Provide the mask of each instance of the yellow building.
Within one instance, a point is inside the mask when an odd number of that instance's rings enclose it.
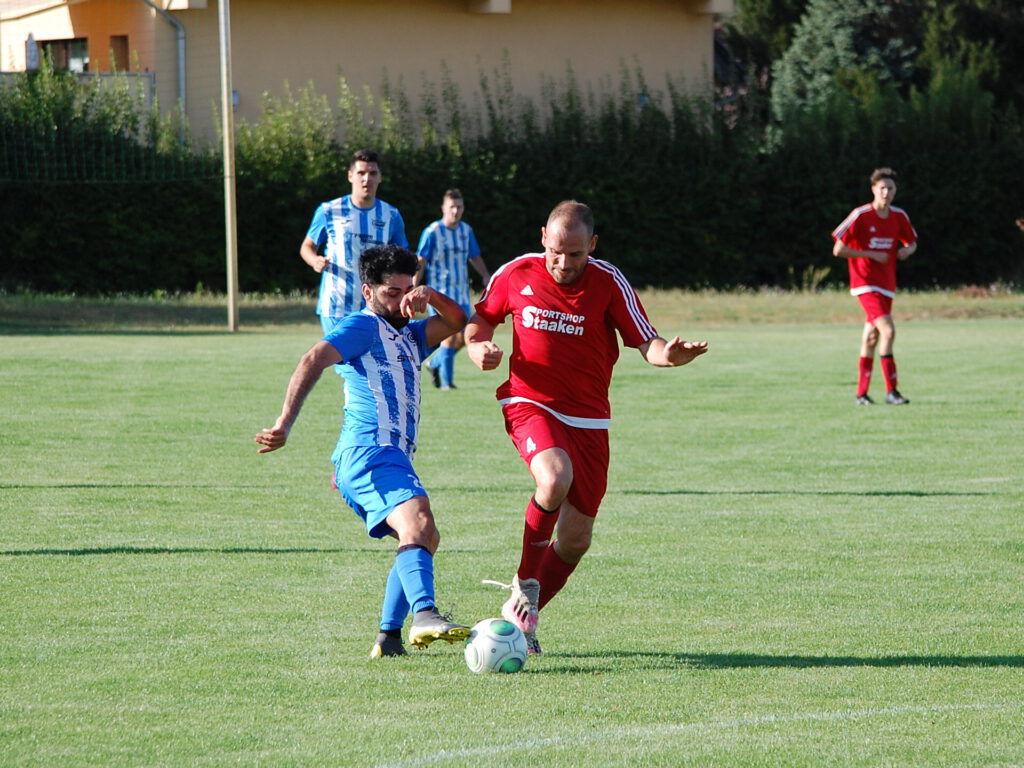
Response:
[[[733,0],[374,0],[358,3],[341,0],[235,0],[230,7],[235,120],[257,121],[262,113],[262,94],[283,95],[286,82],[295,90],[312,82],[317,92],[335,102],[339,73],[356,93],[376,91],[385,80],[400,85],[415,104],[425,82],[439,84],[445,71],[469,106],[479,99],[481,73],[507,72],[517,94],[539,99],[544,77],[561,81],[570,65],[578,83],[585,88],[618,87],[621,68],[639,68],[653,88],[662,89],[667,75],[694,93],[707,90],[713,74],[713,16],[733,11]],[[23,71],[40,51],[47,51],[59,66],[93,74],[130,69],[155,92],[164,110],[182,101],[195,137],[215,137],[220,93],[217,0],[0,0],[0,71]]]

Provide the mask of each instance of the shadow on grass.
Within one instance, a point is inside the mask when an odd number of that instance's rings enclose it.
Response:
[[[977,655],[965,656],[943,655],[831,656],[673,653],[615,651],[606,653],[580,654],[545,653],[545,659],[555,660],[555,665],[531,671],[538,673],[570,673],[589,674],[630,670],[688,669],[697,670],[759,668],[792,668],[871,667],[880,668],[903,667],[1006,668],[1024,667],[1024,656],[1000,655]],[[584,660],[578,663],[572,660]]]
[[[706,496],[798,496],[925,497],[977,497],[998,495],[990,492],[922,491],[809,491],[787,490],[701,490],[685,489],[667,491],[645,490],[616,490],[607,492],[607,496],[624,495],[649,495],[656,496],[679,495]],[[101,489],[124,488],[213,488],[225,490],[256,490],[268,487],[258,485],[230,486],[216,484],[147,483],[45,483],[41,484],[0,484],[0,490],[53,489]],[[522,489],[522,485],[492,486],[463,486],[438,484],[431,487],[433,491],[493,493],[497,491],[514,492]]]
[[[880,497],[975,497],[997,495],[989,492],[924,491],[841,491],[837,490],[815,491],[783,490],[717,490],[711,491],[686,489],[664,491],[650,490],[630,490],[610,491],[607,495],[662,495],[757,496],[841,496]]]
[[[249,547],[164,547],[110,546],[109,547],[73,548],[60,549],[54,548],[11,550],[0,550],[0,556],[85,556],[108,555],[165,555],[188,554],[263,554],[278,555],[301,554],[331,554],[361,552],[380,552],[380,549],[350,547],[346,548],[271,548]]]
[[[190,483],[42,483],[38,484],[0,484],[0,490],[76,489],[99,489],[174,488],[207,488],[225,490],[257,490],[267,488],[271,486],[248,485],[202,484]]]
[[[223,305],[207,303],[202,305],[173,299],[126,298],[122,299],[92,299],[84,297],[38,297],[30,300],[0,296],[0,335],[67,335],[71,334],[110,335],[176,335],[224,333],[228,322],[226,300]],[[278,326],[311,326],[319,331],[319,324],[314,313],[315,300],[311,295],[308,299],[268,301],[264,304],[245,304],[239,307],[239,326],[250,330]]]

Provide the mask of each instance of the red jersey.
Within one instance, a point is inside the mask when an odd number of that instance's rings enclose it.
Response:
[[[851,291],[853,295],[875,291],[891,297],[895,295],[896,285],[897,250],[902,246],[914,243],[918,238],[905,210],[890,205],[888,217],[881,218],[870,203],[853,210],[847,217],[832,233],[833,240],[839,240],[849,247],[858,250],[884,251],[889,253],[889,258],[884,264],[865,257],[848,258]]]
[[[539,404],[572,425],[587,428],[607,428],[611,413],[608,395],[613,367],[619,355],[617,331],[626,346],[636,348],[658,335],[634,291],[620,271],[608,262],[590,258],[579,277],[569,285],[557,284],[547,271],[543,254],[526,254],[502,266],[493,276],[475,311],[488,323],[497,326],[510,314],[513,318],[513,347],[509,362],[509,379],[497,389],[497,398],[503,402],[529,401]]]

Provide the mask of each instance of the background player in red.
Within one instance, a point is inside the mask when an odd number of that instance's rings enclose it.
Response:
[[[879,354],[887,391],[886,402],[895,406],[910,403],[897,389],[897,377],[893,351],[895,328],[891,313],[892,302],[896,291],[896,262],[910,257],[917,250],[917,235],[905,211],[892,205],[896,190],[896,173],[890,168],[878,168],[870,176],[873,202],[854,209],[832,233],[834,241],[833,255],[848,259],[851,294],[858,297],[866,315],[860,351],[856,404],[870,406],[873,402],[868,393],[876,348]]]
[[[509,378],[497,390],[507,430],[534,479],[537,488],[527,507],[520,565],[510,586],[512,593],[501,613],[525,632],[531,653],[541,653],[536,634],[539,611],[557,594],[590,546],[593,524],[607,485],[610,408],[608,393],[613,367],[619,355],[617,332],[625,346],[637,348],[648,363],[662,367],[682,366],[708,350],[707,342],[665,341],[651,324],[634,290],[615,266],[591,256],[596,246],[593,214],[587,206],[572,200],[555,206],[540,234],[545,253],[526,254],[502,266],[493,276],[465,331],[469,358],[484,371],[497,369],[505,353],[493,341],[494,328],[511,315],[513,319],[513,348],[509,363]]]

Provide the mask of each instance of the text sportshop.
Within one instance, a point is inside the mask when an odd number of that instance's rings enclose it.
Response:
[[[522,312],[522,327],[536,330],[561,333],[578,336],[582,336],[584,332],[583,324],[585,320],[584,316],[571,314],[559,311],[540,308],[532,306],[526,306]]]

